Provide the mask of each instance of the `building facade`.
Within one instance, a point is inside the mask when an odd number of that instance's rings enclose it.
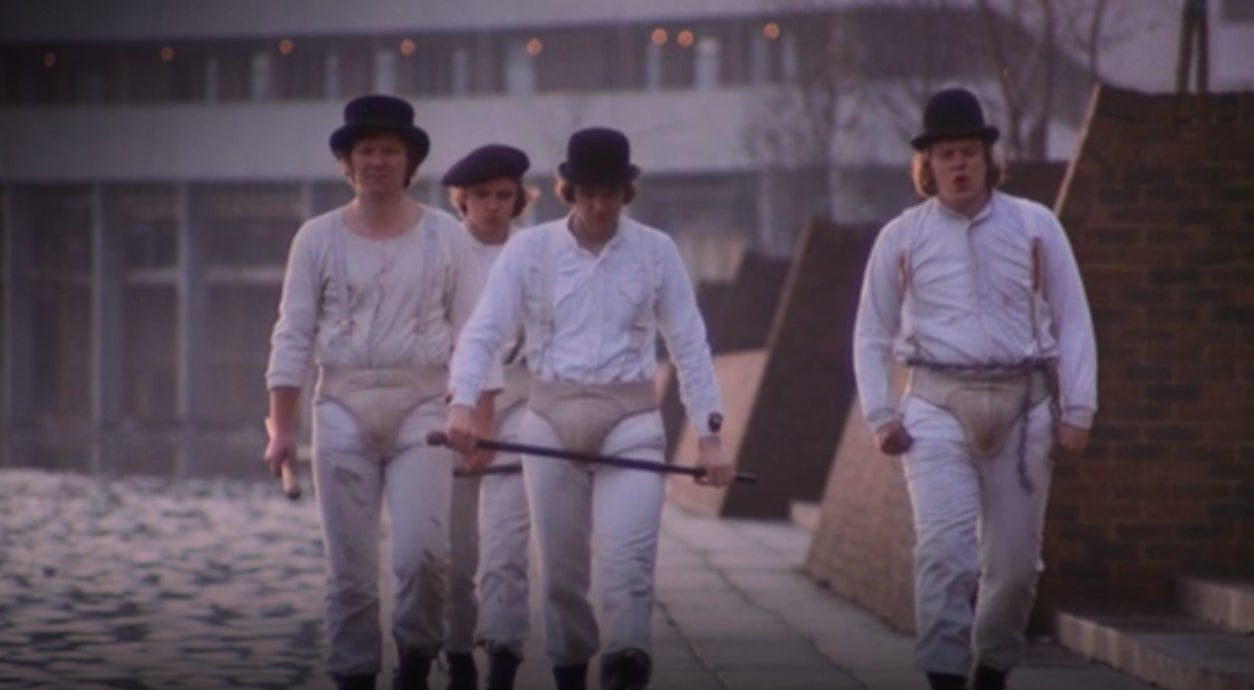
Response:
[[[0,0],[0,217],[4,246],[0,288],[4,318],[0,354],[7,463],[38,456],[44,464],[73,464],[90,447],[99,465],[113,467],[144,455],[174,458],[180,473],[256,450],[265,403],[262,377],[287,246],[300,221],[350,197],[325,144],[347,98],[367,92],[399,93],[413,101],[434,145],[414,187],[416,197],[442,206],[438,177],[451,162],[478,144],[497,140],[525,148],[533,160],[532,184],[544,191],[531,216],[542,221],[563,212],[549,190],[568,135],[581,126],[609,124],[627,132],[644,175],[632,215],[673,232],[696,276],[713,280],[733,273],[741,247],[787,256],[804,222],[815,215],[865,222],[885,219],[912,198],[904,172],[906,145],[927,92],[947,83],[964,82],[985,92],[995,121],[1007,109],[989,56],[990,36],[1019,47],[1040,43],[1022,18],[1002,9],[986,15],[970,4],[905,0],[676,0],[500,2],[489,0],[270,0],[164,1]],[[1045,73],[1028,55],[1050,54],[1056,96],[1044,127],[1052,134],[1048,156],[1065,157],[1082,119],[1090,76],[1073,52],[1047,47],[1007,62],[1028,85]]]

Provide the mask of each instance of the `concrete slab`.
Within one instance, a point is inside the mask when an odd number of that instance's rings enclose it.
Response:
[[[1170,690],[1254,690],[1254,640],[1180,614],[1167,612],[1125,614],[1064,612],[1059,614],[1057,627],[1060,641],[1067,647],[1087,657],[1101,661],[1126,674]]]
[[[1179,579],[1177,599],[1184,611],[1195,617],[1240,634],[1254,634],[1254,580],[1229,577],[1201,576],[1190,576]]]

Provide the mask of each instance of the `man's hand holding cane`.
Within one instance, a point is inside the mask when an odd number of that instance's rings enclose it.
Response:
[[[270,473],[281,480],[285,495],[293,501],[301,496],[301,489],[295,477],[296,447],[291,430],[278,424],[271,418],[266,418],[265,423],[269,439],[265,453],[264,460]]]
[[[467,470],[472,471],[480,470],[491,461],[491,455],[478,452],[478,440],[479,436],[476,421],[475,408],[467,405],[453,404],[449,406],[449,413],[445,430],[446,445],[457,452],[462,458],[464,466]]]

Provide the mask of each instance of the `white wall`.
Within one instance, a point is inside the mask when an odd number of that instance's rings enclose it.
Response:
[[[343,119],[339,103],[229,103],[225,104],[46,107],[0,108],[0,180],[126,180],[337,179],[338,175],[326,140]],[[564,157],[567,137],[578,128],[595,124],[621,128],[633,142],[633,159],[646,172],[734,171],[753,167],[742,140],[748,94],[738,89],[709,92],[657,92],[592,96],[482,97],[418,101],[417,122],[432,136],[432,154],[419,172],[419,178],[438,178],[451,163],[486,140],[509,143],[529,151],[536,173],[551,172]]]

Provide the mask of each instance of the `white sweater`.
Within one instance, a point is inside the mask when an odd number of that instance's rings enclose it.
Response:
[[[447,365],[458,330],[470,315],[483,283],[481,271],[464,269],[472,262],[472,241],[456,219],[440,210],[425,206],[420,222],[404,234],[387,240],[367,239],[347,230],[341,207],[305,222],[291,244],[266,378],[268,387],[302,386],[312,363],[335,368],[387,368],[420,365]]]

